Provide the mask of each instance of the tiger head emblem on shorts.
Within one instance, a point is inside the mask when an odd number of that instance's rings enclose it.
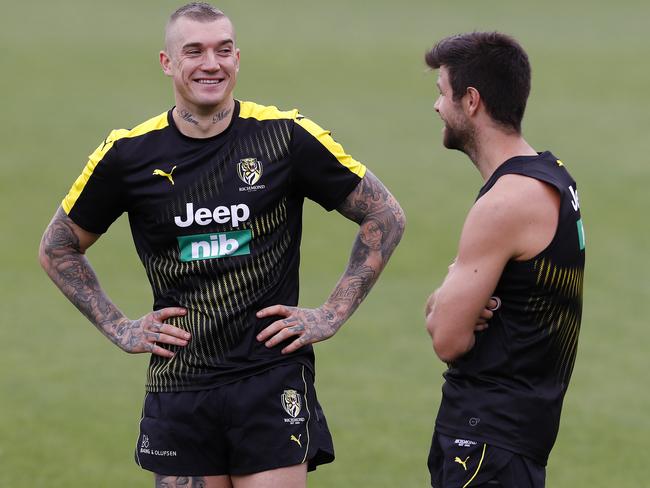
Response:
[[[281,402],[284,409],[290,416],[295,418],[299,414],[301,410],[301,399],[300,395],[297,391],[292,389],[287,389],[289,390],[285,390],[281,396]]]
[[[255,158],[245,158],[241,159],[237,165],[237,170],[239,178],[245,183],[251,186],[258,182],[262,175],[263,169],[262,163]]]

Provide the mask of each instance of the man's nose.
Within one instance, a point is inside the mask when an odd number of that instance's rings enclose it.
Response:
[[[202,68],[207,71],[216,71],[220,69],[220,65],[218,57],[214,52],[209,51],[205,54],[202,65]]]

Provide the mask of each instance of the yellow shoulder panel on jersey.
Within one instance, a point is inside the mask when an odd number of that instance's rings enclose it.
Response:
[[[240,107],[239,118],[254,118],[258,120],[294,119],[299,115],[298,110],[282,111],[274,106],[265,106],[257,104],[253,102],[245,101],[240,101]]]
[[[302,127],[328,149],[329,152],[336,157],[339,162],[353,173],[363,179],[366,172],[366,166],[357,161],[345,152],[340,144],[331,137],[330,132],[325,130],[309,119],[305,118],[301,118],[294,121]]]
[[[61,203],[63,210],[68,214],[78,199],[98,163],[99,163],[117,140],[124,138],[131,138],[140,136],[153,131],[162,129],[168,126],[167,116],[166,112],[150,119],[130,130],[123,129],[113,130],[108,136],[89,157],[87,164]]]
[[[254,118],[258,120],[267,120],[292,119],[314,137],[333,154],[342,165],[361,178],[365,175],[366,167],[345,153],[341,145],[334,141],[329,132],[325,130],[309,119],[302,117],[296,109],[289,111],[282,111],[274,106],[265,106],[247,101],[240,101],[240,110],[239,117],[244,118]]]

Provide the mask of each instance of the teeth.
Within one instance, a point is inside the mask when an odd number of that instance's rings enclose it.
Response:
[[[209,80],[201,79],[196,81],[201,84],[217,84],[221,82],[221,80]]]

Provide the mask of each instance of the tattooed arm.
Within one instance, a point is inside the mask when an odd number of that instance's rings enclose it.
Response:
[[[130,320],[114,305],[101,288],[94,272],[85,256],[85,251],[98,239],[99,235],[88,232],[78,226],[59,208],[47,228],[42,239],[39,252],[40,263],[55,284],[63,293],[102,333],[123,350],[130,353],[149,352],[165,357],[172,357],[174,353],[156,344],[161,343],[182,346],[186,346],[191,335],[183,330],[162,322],[170,317],[184,315],[185,309],[172,307],[152,312],[137,320]]]
[[[285,318],[274,322],[262,331],[257,337],[260,342],[265,341],[267,347],[273,347],[293,336],[298,337],[281,351],[288,354],[305,345],[321,341],[333,336],[364,299],[376,281],[402,236],[405,226],[405,216],[399,204],[380,181],[368,170],[365,176],[337,210],[344,216],[360,225],[360,229],[353,246],[348,266],[327,301],[318,309],[306,309],[281,305],[274,305],[258,312],[258,318],[273,316],[280,316]]]

